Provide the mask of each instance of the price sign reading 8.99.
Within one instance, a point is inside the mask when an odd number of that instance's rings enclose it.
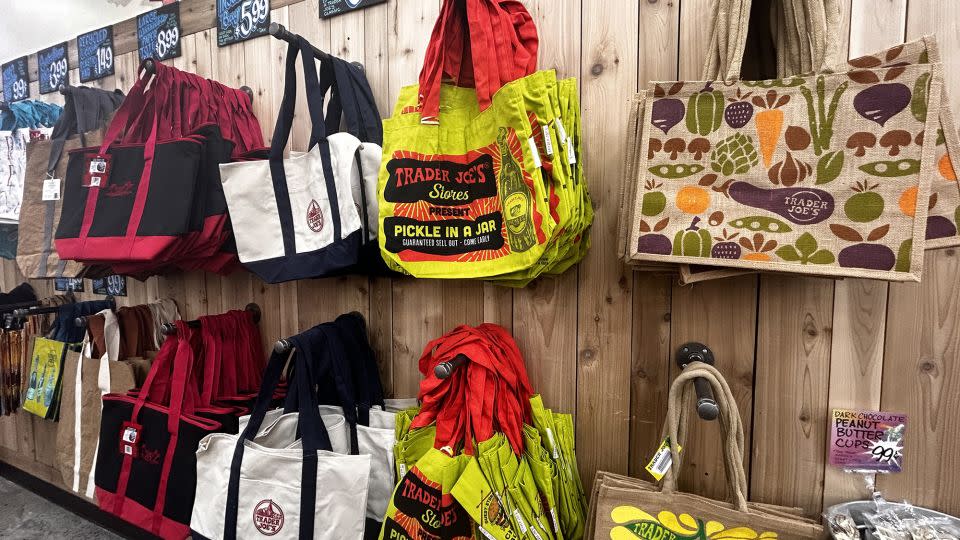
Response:
[[[180,19],[180,10],[179,1],[146,13],[137,17],[137,29],[139,56],[141,61],[151,57],[157,60],[164,60],[181,56],[180,38],[182,34]]]
[[[67,43],[64,42],[42,50],[37,53],[39,86],[41,95],[57,91],[61,85],[68,85],[68,76]]]
[[[221,47],[267,34],[270,22],[270,0],[217,0],[218,44]]]
[[[108,26],[82,35],[77,37],[77,44],[79,64],[79,76],[82,83],[102,78],[114,74],[114,48],[112,27]]]

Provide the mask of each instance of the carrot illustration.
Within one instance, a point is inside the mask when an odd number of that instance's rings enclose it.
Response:
[[[752,100],[755,105],[762,110],[756,114],[756,127],[761,153],[765,167],[770,168],[781,134],[784,121],[784,112],[780,109],[790,101],[790,95],[779,96],[775,90],[769,90],[765,96],[754,96]]]

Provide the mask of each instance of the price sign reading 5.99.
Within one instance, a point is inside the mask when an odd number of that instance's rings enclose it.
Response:
[[[263,35],[267,34],[270,22],[270,0],[217,0],[217,11],[218,31],[217,36],[218,46],[222,47]]]
[[[57,91],[61,85],[69,84],[68,77],[67,41],[42,50],[37,53],[39,86],[41,95]]]
[[[137,28],[139,55],[141,61],[151,57],[157,60],[164,60],[181,56],[180,38],[182,33],[180,19],[180,7],[178,1],[146,13],[137,17]]]
[[[114,74],[114,48],[112,27],[108,26],[82,35],[77,37],[77,44],[79,63],[79,74],[80,82],[84,83]]]

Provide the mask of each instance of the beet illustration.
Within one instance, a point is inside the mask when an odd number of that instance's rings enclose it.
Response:
[[[666,134],[685,117],[685,104],[679,99],[668,98],[655,100],[652,107],[652,125],[662,130]]]
[[[725,119],[727,123],[731,128],[738,129],[746,126],[752,118],[754,113],[754,106],[748,101],[735,101],[726,107],[725,114]]]
[[[728,190],[729,196],[735,201],[745,205],[770,211],[796,224],[818,224],[832,217],[835,207],[833,195],[825,191],[813,188],[796,188],[764,189],[742,181],[732,183]]]
[[[929,216],[927,221],[926,236],[926,240],[931,240],[956,236],[958,231],[956,225],[948,218],[941,216]]]
[[[740,258],[742,254],[742,249],[738,243],[734,242],[722,242],[713,246],[711,254],[711,257],[716,259],[731,260],[736,260]]]
[[[638,243],[638,252],[659,255],[670,255],[672,252],[672,243],[666,236],[659,234],[648,234],[640,237]]]
[[[889,120],[908,107],[912,99],[912,93],[906,85],[899,83],[888,83],[884,84],[878,84],[861,91],[854,97],[854,108],[862,116],[877,123],[882,127]]]
[[[838,260],[841,267],[848,268],[860,268],[873,270],[888,271],[894,268],[896,261],[896,256],[890,248],[884,245],[876,244],[864,244],[851,245],[840,252]]]

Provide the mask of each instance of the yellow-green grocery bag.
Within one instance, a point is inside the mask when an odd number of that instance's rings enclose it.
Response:
[[[35,338],[27,388],[24,398],[23,409],[42,418],[54,418],[59,402],[61,375],[66,347],[65,343],[44,338]]]

